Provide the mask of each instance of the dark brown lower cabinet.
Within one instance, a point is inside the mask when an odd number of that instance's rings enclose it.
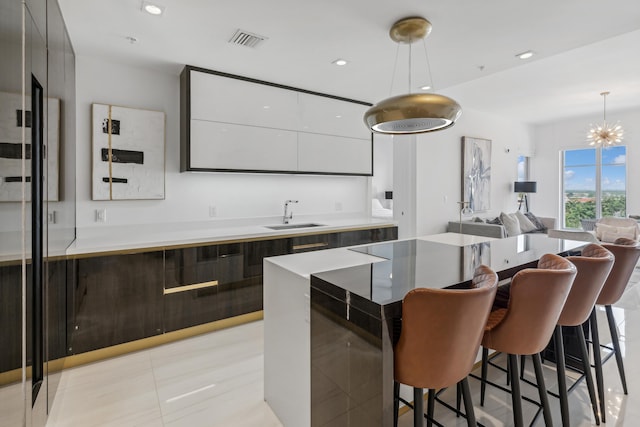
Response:
[[[0,352],[0,372],[3,372],[19,368],[21,365],[22,351],[22,340],[21,336],[22,330],[22,286],[21,282],[22,268],[20,264],[15,265],[7,265],[0,267],[0,326],[0,341],[2,349]]]
[[[144,253],[128,254],[75,259],[71,261],[76,271],[77,283],[73,293],[72,327],[69,352],[75,354],[136,340],[162,333],[162,286],[164,277],[164,255],[162,250]]]
[[[257,311],[263,309],[263,261],[266,257],[397,239],[397,227],[380,228],[241,242],[223,243],[139,253],[81,258],[68,261],[71,275],[77,277],[69,299],[70,317],[69,339],[69,354],[80,353]]]

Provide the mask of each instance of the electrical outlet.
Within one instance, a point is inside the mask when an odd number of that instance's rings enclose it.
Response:
[[[217,215],[217,210],[216,206],[212,205],[210,205],[209,208],[209,217],[216,217]]]
[[[95,212],[95,222],[99,222],[104,223],[106,222],[106,209],[104,208],[100,208],[102,209],[96,209]]]
[[[343,207],[341,202],[335,202],[335,210],[338,211],[342,211]]]

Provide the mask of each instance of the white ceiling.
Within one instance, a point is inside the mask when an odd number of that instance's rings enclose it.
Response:
[[[454,97],[463,107],[486,111],[530,123],[538,123],[566,117],[603,112],[600,92],[608,89],[607,112],[640,106],[640,0],[542,0],[525,2],[509,0],[397,0],[391,1],[369,0],[156,0],[167,9],[161,18],[141,12],[142,0],[58,0],[77,55],[103,56],[112,60],[161,69],[176,74],[188,64],[373,103],[390,95],[397,46],[388,36],[389,27],[397,20],[409,16],[423,16],[433,23],[433,31],[425,41],[436,91]],[[413,46],[412,91],[428,80],[423,44]],[[233,45],[227,42],[238,28],[268,37],[257,49]],[[406,92],[408,87],[408,49],[402,46],[392,93]],[[537,54],[527,62],[517,59],[514,54],[533,49]],[[330,63],[339,57],[351,61],[347,66],[338,67]],[[137,44],[128,43],[128,35],[137,38]]]

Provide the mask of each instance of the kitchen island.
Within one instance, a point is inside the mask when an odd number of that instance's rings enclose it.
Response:
[[[503,280],[521,269],[535,266],[539,258],[546,253],[568,254],[580,249],[585,243],[550,238],[545,235],[525,235],[502,239],[461,237],[447,234],[301,255],[291,255],[265,259],[264,316],[265,330],[265,400],[285,425],[322,427],[330,425],[367,426],[392,426],[393,408],[393,346],[400,334],[402,299],[407,291],[416,287],[452,288],[469,286],[476,265],[483,264],[491,266]]]

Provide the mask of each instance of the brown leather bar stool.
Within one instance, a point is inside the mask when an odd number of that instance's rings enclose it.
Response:
[[[488,348],[508,354],[508,363],[511,374],[511,389],[514,423],[516,427],[523,427],[523,417],[521,403],[520,380],[518,376],[518,355],[532,355],[540,400],[546,426],[552,426],[546,388],[542,371],[540,353],[547,345],[552,336],[577,272],[576,268],[569,260],[553,254],[545,254],[540,259],[536,269],[524,269],[515,274],[510,285],[510,295],[507,308],[499,308],[491,312],[482,341],[483,353],[481,395],[485,395]]]
[[[570,292],[568,296],[554,332],[554,342],[562,423],[564,427],[569,427],[570,421],[568,403],[568,392],[565,371],[565,359],[562,327],[570,327],[576,331],[580,348],[582,364],[596,423],[600,424],[597,401],[585,338],[582,324],[588,320],[596,302],[614,263],[614,257],[612,253],[600,245],[590,244],[583,248],[581,256],[570,256],[566,258],[577,267],[577,274]]]
[[[594,362],[602,422],[606,422],[605,411],[605,403],[602,364],[613,354],[615,356],[624,394],[627,395],[627,387],[622,356],[620,350],[619,339],[611,305],[617,302],[621,297],[628,283],[640,256],[640,250],[636,241],[629,239],[618,239],[615,244],[603,244],[602,246],[614,254],[615,260],[611,271],[597,299],[596,304],[605,306],[609,328],[612,340],[613,348],[605,347],[613,351],[603,361],[601,356],[596,311],[592,310],[590,319],[591,335],[594,351]]]
[[[475,426],[476,422],[468,384],[467,376],[472,369],[479,347],[485,325],[495,296],[497,281],[497,275],[488,266],[480,266],[475,271],[471,289],[439,289],[417,288],[409,291],[403,299],[402,314],[402,327],[399,340],[394,350],[394,425],[397,425],[400,383],[414,387],[414,426],[422,426],[424,413],[423,406],[423,389],[429,389],[427,416],[427,425],[432,426],[435,391],[461,382],[468,426]]]

